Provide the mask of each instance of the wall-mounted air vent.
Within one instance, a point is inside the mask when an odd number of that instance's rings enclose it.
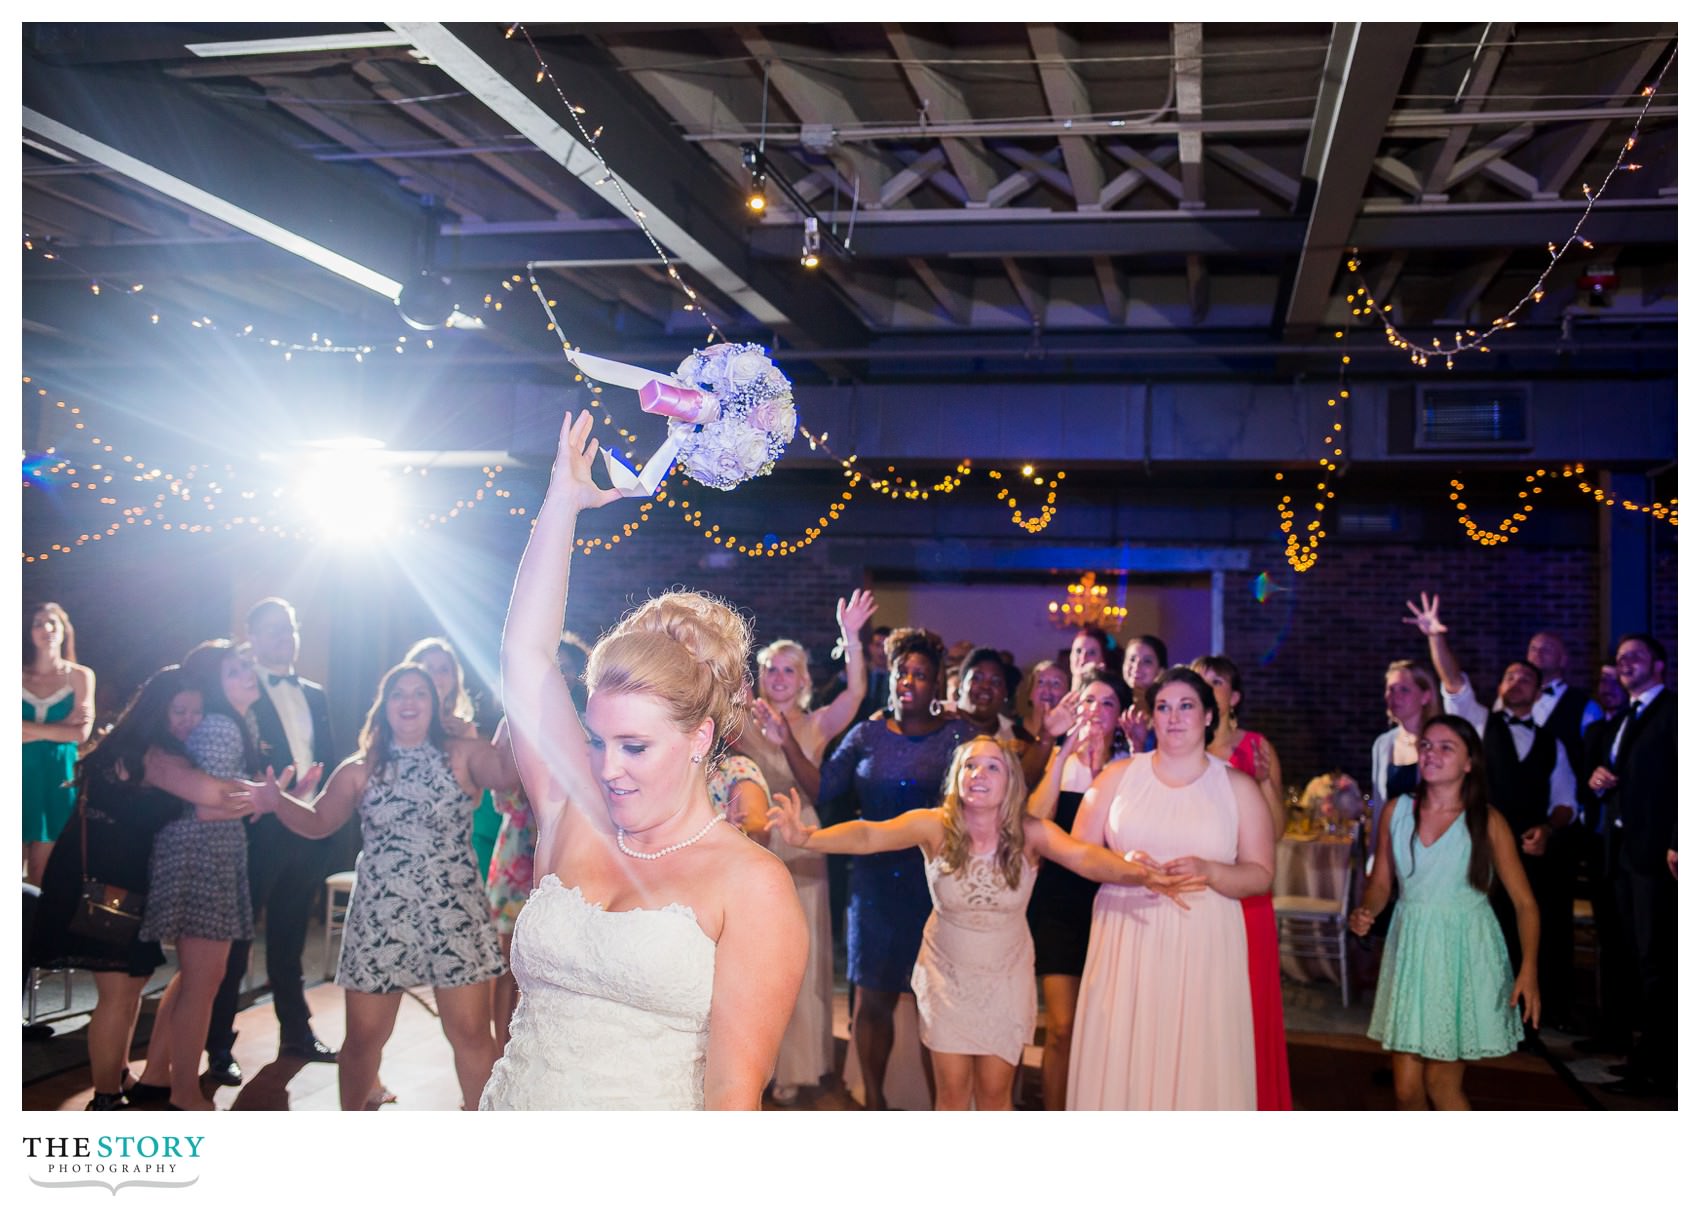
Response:
[[[1485,387],[1419,387],[1415,411],[1414,449],[1427,451],[1504,449],[1525,450],[1533,447],[1532,418],[1527,386],[1516,385]]]
[[[1338,530],[1342,535],[1363,536],[1391,536],[1401,531],[1401,520],[1398,511],[1391,507],[1363,506],[1341,506],[1338,512]]]

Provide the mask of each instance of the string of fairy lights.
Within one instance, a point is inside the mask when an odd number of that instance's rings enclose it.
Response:
[[[1565,255],[1577,247],[1591,251],[1595,245],[1582,235],[1583,228],[1618,172],[1639,172],[1644,166],[1627,160],[1639,141],[1642,125],[1666,75],[1675,62],[1676,52],[1674,45],[1652,82],[1642,88],[1642,103],[1632,127],[1597,190],[1586,182],[1580,187],[1586,205],[1564,242],[1547,242],[1548,263],[1517,302],[1493,319],[1484,329],[1464,328],[1454,331],[1451,342],[1433,337],[1427,346],[1403,332],[1391,317],[1391,304],[1381,303],[1370,297],[1361,273],[1362,261],[1356,249],[1351,249],[1346,270],[1358,276],[1359,288],[1354,294],[1358,301],[1352,314],[1372,316],[1380,323],[1389,344],[1409,354],[1412,364],[1425,369],[1438,358],[1449,371],[1458,355],[1469,351],[1490,352],[1488,340],[1517,326],[1519,314],[1528,306],[1542,302],[1549,279]]]
[[[1341,353],[1339,361],[1339,379],[1335,392],[1327,399],[1328,421],[1321,439],[1325,452],[1318,457],[1317,479],[1311,517],[1301,533],[1297,527],[1297,513],[1291,492],[1283,493],[1277,508],[1280,530],[1285,536],[1284,557],[1296,573],[1305,573],[1318,561],[1321,542],[1326,538],[1324,520],[1327,503],[1335,498],[1336,492],[1329,486],[1345,447],[1345,433],[1340,403],[1350,398],[1349,367],[1352,359],[1348,353]],[[1343,328],[1334,332],[1334,339],[1344,342],[1346,334]],[[1278,482],[1285,481],[1285,472],[1276,471],[1275,477]]]

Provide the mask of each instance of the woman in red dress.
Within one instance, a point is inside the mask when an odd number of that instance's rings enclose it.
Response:
[[[1257,1071],[1257,1105],[1259,1110],[1292,1110],[1292,1104],[1280,982],[1278,930],[1270,892],[1241,899],[1245,922]],[[1236,711],[1242,698],[1239,670],[1225,655],[1196,658],[1191,667],[1211,685],[1222,725],[1217,730],[1208,751],[1256,780],[1271,811],[1275,839],[1279,839],[1285,828],[1280,765],[1273,745],[1259,733],[1241,728]]]

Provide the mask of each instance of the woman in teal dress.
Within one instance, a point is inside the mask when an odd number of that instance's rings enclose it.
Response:
[[[93,671],[75,662],[75,633],[65,612],[57,603],[44,602],[27,605],[23,615],[22,678],[23,682],[21,788],[24,863],[28,882],[39,888],[55,841],[73,812],[76,796],[74,777],[78,746],[91,736],[95,683]]]
[[[1401,1110],[1468,1110],[1470,1105],[1462,1089],[1465,1062],[1512,1053],[1523,1036],[1522,1022],[1538,1027],[1540,1010],[1535,957],[1538,950],[1539,913],[1520,861],[1517,843],[1504,817],[1487,804],[1483,747],[1474,726],[1458,716],[1439,715],[1424,725],[1418,744],[1421,783],[1415,795],[1401,795],[1381,818],[1374,868],[1360,905],[1350,916],[1352,932],[1365,936],[1391,896],[1394,870],[1398,872],[1400,898],[1389,929],[1368,1035],[1393,1054],[1395,1094]],[[1515,907],[1523,960],[1514,981],[1505,942],[1487,898],[1497,876]]]

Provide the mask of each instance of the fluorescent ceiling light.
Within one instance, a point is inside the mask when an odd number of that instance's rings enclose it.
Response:
[[[325,52],[411,45],[411,40],[391,31],[374,31],[365,33],[353,33],[185,44],[185,49],[198,56],[208,58]]]
[[[163,194],[173,198],[394,301],[400,294],[403,284],[168,173],[25,106],[23,127],[91,160],[99,162]]]

